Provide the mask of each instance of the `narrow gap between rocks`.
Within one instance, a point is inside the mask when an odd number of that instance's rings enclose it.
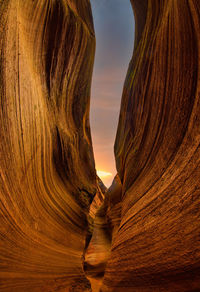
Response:
[[[117,172],[115,167],[114,148],[114,143],[117,129],[123,86],[128,68],[128,64],[132,57],[134,40],[134,19],[131,4],[129,0],[91,0],[96,38],[96,53],[92,85],[90,113],[90,121],[95,161],[97,174],[106,186],[99,180],[97,193],[91,205],[88,220],[88,230],[84,255],[84,269],[86,276],[91,284],[92,292],[100,291],[101,286],[107,261],[109,257],[113,232],[115,232],[115,226],[113,229],[112,222],[107,222],[106,211],[107,207],[106,198],[114,194],[117,200],[121,193],[121,183],[119,177],[114,178]],[[106,187],[110,187],[108,191]]]
[[[96,38],[96,51],[93,75],[91,96],[90,117],[90,121],[95,161],[97,173],[107,187],[110,186],[116,173],[114,153],[114,143],[117,129],[123,85],[128,67],[129,62],[132,56],[134,39],[134,19],[131,4],[129,0],[91,0]]]

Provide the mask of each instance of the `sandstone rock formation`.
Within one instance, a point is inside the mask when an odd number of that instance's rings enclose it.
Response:
[[[96,192],[96,177],[90,133],[89,122],[89,106],[90,88],[94,57],[95,43],[93,24],[90,3],[86,0],[38,0],[34,1],[24,0],[1,0],[0,5],[0,96],[1,103],[0,114],[0,291],[30,292],[39,291],[59,291],[63,288],[70,287],[71,291],[86,291],[90,285],[83,272],[83,254],[87,229],[87,218],[90,204]]]
[[[124,86],[119,123],[115,145],[115,153],[118,173],[112,185],[107,191],[96,177],[88,118],[91,77],[94,57],[95,39],[89,0],[0,0],[0,196],[0,291],[10,292],[91,291],[90,284],[86,276],[91,280],[93,291],[171,291],[200,291],[200,89],[199,69],[200,65],[200,0],[131,0],[135,16],[136,26],[135,46]]]
[[[200,291],[200,239],[199,235],[200,225],[200,81],[199,77],[200,59],[200,2],[196,0],[183,1],[169,0],[132,0],[136,24],[136,38],[134,52],[127,75],[124,87],[118,130],[115,145],[115,153],[118,173],[122,183],[122,191],[120,224],[112,244],[110,257],[107,264],[103,284],[102,291]]]

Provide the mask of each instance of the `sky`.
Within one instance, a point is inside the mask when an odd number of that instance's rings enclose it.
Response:
[[[130,0],[91,0],[92,9],[96,36],[96,51],[91,93],[90,116],[90,121],[95,161],[97,172],[107,187],[111,185],[113,179],[116,173],[114,154],[114,144],[117,128],[123,85],[128,67],[129,62],[132,56],[134,39],[134,19]]]

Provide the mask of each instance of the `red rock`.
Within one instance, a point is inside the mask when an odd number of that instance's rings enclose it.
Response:
[[[86,276],[91,280],[93,291],[143,291],[158,291],[183,292],[200,291],[200,134],[200,82],[199,78],[200,58],[200,0],[131,0],[136,22],[135,48],[125,81],[119,123],[115,145],[115,153],[118,173],[111,187],[106,191],[96,177],[89,124],[89,97],[95,45],[94,31],[89,1],[74,0],[46,1],[5,0],[0,2],[0,195],[0,291],[9,292],[92,291]]]
[[[90,2],[79,0],[75,1],[25,0],[6,0],[0,2],[0,97],[1,101],[0,116],[0,272],[0,291],[31,292],[59,291],[63,289],[71,291],[90,291],[90,285],[84,274],[83,267],[83,254],[87,229],[87,219],[90,203],[96,193],[96,177],[90,133],[89,122],[89,103],[91,78],[94,58],[95,42]]]
[[[118,131],[115,146],[115,152],[118,172],[122,183],[122,194],[120,224],[112,244],[110,257],[107,264],[103,284],[102,291],[200,291],[200,239],[199,235],[200,223],[200,99],[199,91],[200,85],[198,74],[199,69],[200,35],[200,2],[195,0],[187,1],[145,1],[133,0],[132,3],[136,20],[136,40],[134,52],[129,68],[124,86]]]

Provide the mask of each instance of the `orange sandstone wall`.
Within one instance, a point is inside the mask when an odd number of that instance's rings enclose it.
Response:
[[[200,2],[196,0],[131,0],[136,22],[136,39],[134,51],[125,82],[122,100],[118,130],[115,145],[115,153],[118,171],[122,184],[122,192],[120,224],[112,244],[110,257],[108,261],[103,282],[102,291],[182,291],[200,291],[200,239],[199,235],[200,225],[200,81],[199,77],[200,63]]]
[[[101,291],[178,291],[200,291],[200,240],[199,236],[200,222],[200,82],[199,78],[200,58],[200,2],[196,0],[132,0],[136,24],[135,48],[125,82],[115,148],[115,153],[118,173],[102,204],[105,190],[96,178],[88,117],[91,77],[94,57],[95,41],[90,5],[88,0],[0,0],[0,281],[0,291],[11,292],[92,291],[84,273],[91,277],[104,276]],[[95,209],[100,206],[95,218]],[[85,273],[82,266],[85,258]],[[95,228],[92,232],[92,220]],[[90,205],[97,192],[94,202]]]
[[[0,7],[0,291],[30,292],[39,291],[59,291],[63,288],[68,287],[69,291],[85,291],[91,286],[84,276],[82,264],[87,225],[87,215],[89,211],[89,206],[96,191],[96,178],[89,126],[89,103],[91,78],[94,56],[95,42],[90,3],[86,0],[38,0],[34,1],[24,0],[0,0]]]

